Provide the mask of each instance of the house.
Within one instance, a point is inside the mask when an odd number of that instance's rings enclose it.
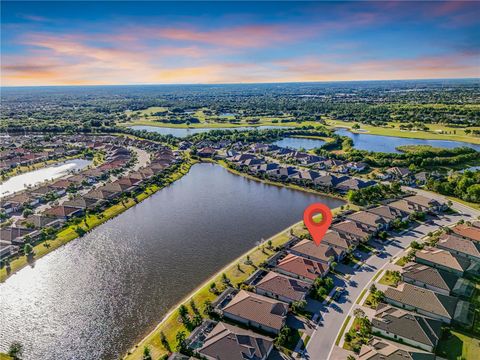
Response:
[[[353,249],[358,245],[358,241],[346,238],[348,237],[335,231],[328,230],[322,240],[322,243],[327,244],[334,248],[347,253]]]
[[[327,175],[320,176],[314,179],[313,184],[323,189],[332,189],[340,183],[350,178],[347,176],[336,176],[331,174],[327,174]]]
[[[222,312],[224,317],[251,327],[257,328],[270,333],[277,334],[284,325],[288,311],[288,304],[257,294],[245,291],[240,289],[240,292],[229,302],[223,307]]]
[[[388,203],[388,206],[404,213],[408,214],[407,217],[408,219],[408,215],[414,214],[415,212],[420,211],[416,208],[410,203],[403,199],[399,200],[398,200]]]
[[[58,206],[54,206],[50,208],[45,210],[43,213],[43,215],[50,217],[58,218],[63,219],[68,219],[74,216],[78,216],[82,214],[83,213],[83,209],[76,207],[60,205]]]
[[[202,148],[197,151],[197,155],[201,157],[212,157],[215,155],[216,151],[214,148],[210,147],[206,147]]]
[[[12,256],[17,254],[18,252],[18,247],[13,245],[6,245],[2,244],[0,247],[0,260],[11,257]]]
[[[265,163],[263,164],[259,164],[252,167],[249,169],[254,173],[265,173],[269,171],[275,170],[279,168],[279,165],[276,163]]]
[[[292,178],[298,171],[296,168],[289,166],[287,167],[282,167],[273,170],[267,171],[267,173],[270,177],[279,179],[284,180],[288,178]]]
[[[27,235],[32,233],[35,230],[31,228],[21,227],[16,227],[8,226],[0,229],[0,240],[7,241],[14,244],[21,245],[22,245],[24,241],[23,240],[19,241],[16,239],[20,239]]]
[[[248,330],[243,329],[223,322],[219,322],[202,342],[202,346],[195,351],[202,356],[202,358],[209,360],[243,360],[247,359],[266,360],[273,348],[273,339],[266,336],[260,335]],[[185,357],[188,359],[191,357]]]
[[[461,277],[464,273],[470,266],[470,261],[467,259],[461,257],[457,257],[448,251],[440,249],[432,248],[424,248],[424,249],[416,251],[415,256],[415,261],[418,263],[424,264],[429,266],[447,271]]]
[[[340,192],[346,193],[350,190],[357,190],[372,186],[376,184],[376,182],[371,180],[367,181],[361,180],[363,179],[354,178],[350,178],[338,183],[334,188]]]
[[[461,256],[471,260],[480,261],[480,243],[477,243],[469,239],[465,239],[455,235],[442,234],[439,239],[436,245],[437,248],[446,250],[455,255]]]
[[[366,345],[362,345],[358,359],[359,360],[429,360],[433,360],[437,357],[434,354],[418,349],[399,347],[399,345],[377,337],[373,337]]]
[[[455,319],[457,305],[461,302],[458,298],[441,294],[428,289],[422,288],[406,283],[402,283],[396,288],[388,287],[384,293],[386,302],[400,308],[410,310],[429,317],[440,320],[445,323],[449,324]]]
[[[365,211],[372,213],[381,217],[388,223],[392,222],[393,220],[398,219],[403,221],[407,219],[408,219],[408,217],[409,213],[402,210],[390,206],[384,205],[380,206],[368,209]]]
[[[92,209],[97,205],[98,201],[96,199],[79,196],[76,197],[70,200],[65,201],[62,205],[72,207],[83,209],[83,210],[88,209],[88,210]]]
[[[366,231],[368,232],[377,233],[378,231],[385,230],[388,228],[389,221],[387,221],[382,217],[376,214],[370,212],[364,211],[359,211],[346,216],[346,219],[350,220],[354,222]]]
[[[228,324],[220,321],[207,336],[203,341],[203,345],[196,352],[208,360],[244,360],[248,359],[257,360],[266,360],[273,348],[273,339],[233,325]]]
[[[109,200],[114,198],[118,195],[117,194],[116,192],[108,191],[102,188],[97,188],[99,189],[92,190],[87,193],[83,196],[88,199],[101,200]]]
[[[292,179],[295,179],[297,182],[302,183],[310,183],[314,182],[315,179],[321,176],[318,172],[310,170],[301,170],[292,176]]]
[[[285,275],[289,276],[311,283],[318,277],[323,277],[328,273],[329,267],[327,264],[315,261],[299,256],[292,254],[288,254],[285,258],[281,259],[277,264],[275,268],[276,271]]]
[[[14,195],[8,198],[7,202],[14,204],[17,204],[17,210],[25,206],[29,206],[34,207],[40,204],[40,198],[39,196],[35,196],[26,192],[22,192]],[[2,206],[3,208],[3,203]]]
[[[330,229],[336,231],[344,236],[348,239],[359,242],[366,242],[372,237],[372,233],[366,231],[354,222],[349,220],[347,220],[335,224],[330,227]]]
[[[431,352],[435,349],[441,337],[442,331],[442,322],[438,320],[422,316],[393,307],[382,303],[377,307],[376,312],[371,321],[372,327],[372,332],[377,335],[388,338]]]
[[[411,263],[405,266],[402,270],[402,281],[446,295],[453,295],[470,298],[475,289],[471,282],[452,273],[421,264]]]
[[[410,204],[416,211],[423,212],[427,212],[438,213],[445,209],[445,204],[442,204],[436,200],[419,195],[414,195],[403,198],[406,202]]]
[[[403,179],[408,177],[411,175],[411,171],[407,168],[401,167],[393,167],[388,169],[387,168],[386,172],[395,178],[399,179]]]
[[[480,243],[480,226],[475,226],[475,224],[480,222],[476,221],[478,222],[473,222],[474,226],[470,226],[463,224],[459,224],[455,226],[451,229],[456,235],[466,239],[470,239],[478,243]]]
[[[61,219],[60,219],[40,214],[33,214],[22,220],[19,220],[20,225],[23,227],[27,227],[31,228],[40,229],[48,226],[49,227],[58,228],[65,222]]]
[[[304,300],[311,284],[295,279],[286,276],[275,272],[269,271],[267,275],[256,284],[256,293],[262,295],[282,301],[291,304],[292,302]]]
[[[345,166],[353,171],[360,172],[366,169],[369,166],[365,163],[361,162],[348,162]]]
[[[345,253],[341,250],[335,249],[329,245],[322,242],[318,246],[312,241],[308,239],[303,239],[289,250],[291,253],[312,260],[326,264],[330,266],[332,260],[340,260],[344,257]]]

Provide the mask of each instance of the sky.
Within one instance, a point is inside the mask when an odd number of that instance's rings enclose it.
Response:
[[[1,86],[8,86],[209,83],[240,83],[454,78],[480,78],[480,1],[381,1],[323,2],[319,1],[219,2],[159,2],[99,1],[26,2],[1,0]]]

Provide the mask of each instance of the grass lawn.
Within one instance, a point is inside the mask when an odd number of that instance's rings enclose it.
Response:
[[[360,124],[362,130],[367,131],[366,134],[401,137],[406,138],[430,139],[437,140],[445,140],[460,141],[469,143],[480,144],[480,137],[476,137],[471,135],[466,135],[463,128],[454,128],[436,124],[425,124],[431,129],[428,131],[416,131],[400,130],[398,123],[390,123],[388,124],[394,127],[375,127],[370,125]],[[351,129],[351,127],[356,123],[337,120],[328,120],[326,124],[336,127],[343,127]],[[443,134],[439,131],[448,132],[452,132],[452,134],[443,133]],[[454,130],[457,134],[453,134]]]
[[[380,278],[379,283],[384,285],[396,287],[397,283],[397,281],[395,281],[395,277],[390,273],[385,272],[385,274]],[[398,281],[398,278],[397,279]]]
[[[342,337],[344,334],[345,329],[351,318],[351,317],[352,316],[348,315],[345,320],[339,332],[335,342],[335,345],[338,346]]]
[[[108,208],[99,214],[91,214],[86,217],[85,220],[75,225],[71,225],[63,229],[57,234],[55,238],[38,244],[34,246],[34,260],[38,259],[79,236],[75,230],[77,227],[81,228],[85,231],[89,231],[101,224],[125,211],[136,204],[136,203],[131,197],[123,203],[118,203]],[[29,261],[26,256],[20,256],[10,262],[10,269],[7,273],[7,267],[0,268],[0,282],[4,282],[9,276],[29,264]],[[170,183],[180,178],[188,172],[193,162],[189,162],[182,165],[180,169],[175,173],[170,175],[168,179]],[[136,196],[138,203],[150,196],[161,188],[156,185],[151,185],[142,193]]]
[[[402,256],[404,257],[401,257],[401,258],[397,260],[395,264],[403,267],[408,261],[406,258],[407,257]]]
[[[477,360],[480,350],[480,339],[474,338],[470,335],[457,331],[451,330],[449,334],[443,337],[439,342],[436,354],[449,360]]]
[[[11,360],[14,359],[10,356],[6,354],[2,353],[0,353],[0,360]]]
[[[368,292],[368,288],[365,288],[360,294],[356,301],[356,304],[360,304],[360,303],[364,296],[366,292],[367,290]]]

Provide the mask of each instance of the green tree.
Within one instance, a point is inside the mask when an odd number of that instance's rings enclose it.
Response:
[[[14,359],[16,360],[20,360],[22,358],[23,352],[23,345],[19,342],[14,342],[9,345],[8,355],[10,356]]]
[[[169,343],[163,331],[161,331],[160,334],[160,340],[162,345],[166,351],[170,353],[171,352],[171,348]]]
[[[148,346],[145,346],[143,352],[143,360],[150,360],[152,359],[151,354],[151,352]]]

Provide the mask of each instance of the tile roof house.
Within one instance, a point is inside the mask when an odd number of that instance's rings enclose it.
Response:
[[[307,259],[303,257],[292,254],[288,254],[287,256],[279,261],[276,266],[276,271],[285,275],[294,277],[307,282],[312,283],[317,277],[321,277],[325,276],[328,272],[329,268],[327,264]]]
[[[330,174],[329,174],[315,178],[314,183],[316,185],[322,188],[327,189],[331,189],[335,188],[338,184],[344,181],[349,179],[349,177],[347,176],[337,176]]]
[[[402,198],[406,201],[412,206],[413,206],[416,211],[429,212],[427,211],[434,212],[438,212],[444,209],[445,205],[441,203],[434,199],[428,198],[421,195],[415,195]]]
[[[324,263],[330,265],[332,260],[340,260],[345,256],[345,252],[337,248],[336,249],[327,244],[323,243],[323,241],[317,246],[314,242],[308,239],[303,239],[292,247],[288,251],[296,255],[304,257],[308,259]]]
[[[348,237],[335,231],[328,230],[322,240],[322,243],[327,244],[331,246],[336,249],[338,249],[347,253],[349,250],[353,249],[360,243],[356,240],[348,239]]]
[[[376,182],[371,180],[367,181],[357,178],[350,178],[341,182],[335,186],[335,190],[336,189],[341,192],[347,192],[350,190],[357,190],[365,188],[376,184]]]
[[[437,345],[442,333],[442,322],[438,320],[421,316],[417,314],[409,312],[384,304],[381,304],[377,307],[375,315],[371,320],[373,334],[388,338],[413,346],[432,352]]]
[[[225,323],[219,322],[203,341],[203,346],[196,351],[208,360],[265,360],[269,355],[273,347],[273,341],[271,338],[257,334],[251,331],[247,330]]]
[[[414,263],[410,263],[403,268],[401,276],[403,281],[421,287],[446,295],[450,295],[454,289],[455,285],[460,278],[456,275],[452,273],[422,264]]]
[[[362,345],[358,359],[359,360],[433,360],[436,358],[434,354],[411,348],[409,349],[400,348],[399,345],[390,342],[386,340],[374,337],[366,345]]]
[[[384,293],[386,302],[398,307],[409,310],[415,311],[418,313],[432,318],[437,319],[449,324],[454,320],[456,313],[456,307],[461,300],[455,297],[445,295],[423,288],[406,283],[402,283],[396,288],[388,287]]]
[[[443,249],[448,251],[455,255],[467,258],[471,260],[480,261],[480,243],[478,243],[469,239],[465,239],[455,235],[443,234],[441,235],[436,245],[437,248]]]
[[[71,217],[79,215],[83,213],[83,209],[76,207],[60,205],[59,206],[55,206],[47,209],[43,212],[43,215],[62,219],[67,219]]]
[[[79,196],[76,197],[70,200],[63,202],[63,205],[66,206],[74,207],[84,209],[92,209],[97,205],[98,201],[96,199]]]
[[[381,205],[383,206],[380,206],[368,209],[366,211],[377,215],[385,219],[385,221],[389,222],[398,219],[404,220],[408,217],[409,213],[399,209],[385,205]]]
[[[440,249],[432,248],[424,248],[424,249],[416,251],[415,256],[415,262],[420,263],[447,271],[455,274],[461,277],[468,268],[469,268],[470,264],[469,260],[461,257],[457,257],[448,251]]]
[[[364,230],[354,222],[349,220],[347,220],[335,224],[330,227],[330,229],[335,231],[345,236],[349,239],[354,239],[360,242],[366,242],[371,238],[373,234]]]
[[[346,219],[353,221],[356,223],[366,231],[373,232],[377,232],[381,230],[387,229],[389,221],[387,221],[382,217],[376,214],[370,212],[364,211],[358,211],[346,216]]]
[[[241,290],[228,304],[223,307],[222,312],[224,317],[267,332],[277,334],[284,325],[288,311],[288,304],[257,294]]]
[[[418,211],[417,209],[404,199],[400,199],[402,200],[398,200],[388,203],[388,206],[398,210],[409,215],[414,213]]]
[[[464,224],[459,224],[452,228],[452,231],[457,235],[464,238],[470,239],[476,242],[480,242],[480,227],[473,226],[469,226]],[[480,225],[480,222],[476,222],[479,223]]]
[[[295,301],[299,301],[304,299],[311,285],[311,284],[295,279],[286,276],[275,272],[269,271],[267,275],[256,284],[256,293],[262,295],[270,297],[290,304]]]

